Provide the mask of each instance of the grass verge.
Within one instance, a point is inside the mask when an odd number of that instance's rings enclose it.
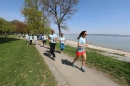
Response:
[[[13,38],[0,38],[0,86],[55,86],[57,85],[57,81],[56,83],[54,76],[45,63],[42,57],[39,53],[35,47],[36,46],[31,45],[27,45],[25,44],[25,40],[21,40]]]

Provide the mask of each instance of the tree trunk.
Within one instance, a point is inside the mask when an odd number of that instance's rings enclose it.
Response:
[[[60,38],[61,32],[60,24],[58,24],[59,36]]]

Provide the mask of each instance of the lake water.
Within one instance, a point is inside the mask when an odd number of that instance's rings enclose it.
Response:
[[[116,49],[128,52],[130,52],[130,36],[107,36],[103,35],[105,36],[101,35],[102,36],[98,35],[94,36],[96,35],[87,35],[86,40],[87,43],[90,44],[103,47],[109,48]],[[69,34],[65,34],[66,40],[70,40],[78,42],[77,41],[78,34],[73,34],[75,35]]]

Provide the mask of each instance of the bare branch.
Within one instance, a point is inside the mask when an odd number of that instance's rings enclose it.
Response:
[[[58,25],[59,33],[60,33],[61,29],[60,31],[61,26],[63,30],[64,29],[63,26],[60,25],[63,24],[66,20],[71,18],[71,17],[76,11],[75,7],[78,3],[79,0],[41,0],[43,5],[43,11],[46,15],[50,15],[55,23]]]

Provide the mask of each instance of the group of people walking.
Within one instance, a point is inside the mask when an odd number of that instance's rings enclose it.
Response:
[[[61,33],[60,38],[59,36],[59,40],[57,36],[58,35],[56,35],[54,30],[51,30],[51,34],[49,34],[48,39],[44,33],[42,36],[43,47],[44,46],[46,46],[46,40],[50,41],[49,42],[50,48],[50,56],[55,60],[56,59],[55,50],[56,42],[58,41],[60,43],[59,47],[60,45],[61,52],[59,53],[62,53],[65,48],[65,38],[63,33]],[[84,73],[85,72],[85,68],[84,67],[86,60],[86,54],[85,47],[89,46],[88,45],[85,40],[86,36],[87,36],[87,32],[86,31],[82,31],[79,35],[77,39],[78,39],[77,47],[76,52],[76,56],[72,62],[72,66],[75,67],[75,63],[81,56],[82,58],[82,62],[81,69]],[[30,44],[32,44],[32,37],[34,40],[34,44],[37,44],[37,37],[35,34],[33,38],[31,34],[30,37],[27,33],[25,36],[26,40],[27,45],[28,44],[28,40],[30,40]]]
[[[43,46],[47,45],[46,44],[46,38],[47,40],[46,35],[43,34],[43,37],[41,34],[41,40],[39,35],[38,37],[35,33],[34,36],[32,34],[28,35],[27,32],[25,36],[27,46],[28,44],[32,45],[32,44],[36,45],[38,43],[38,39],[43,41]],[[31,42],[34,41],[33,43]]]
[[[37,36],[36,35],[32,36],[32,34],[28,35],[27,32],[25,36],[27,46],[28,44],[32,45],[32,42],[34,38],[34,44],[37,43]]]

